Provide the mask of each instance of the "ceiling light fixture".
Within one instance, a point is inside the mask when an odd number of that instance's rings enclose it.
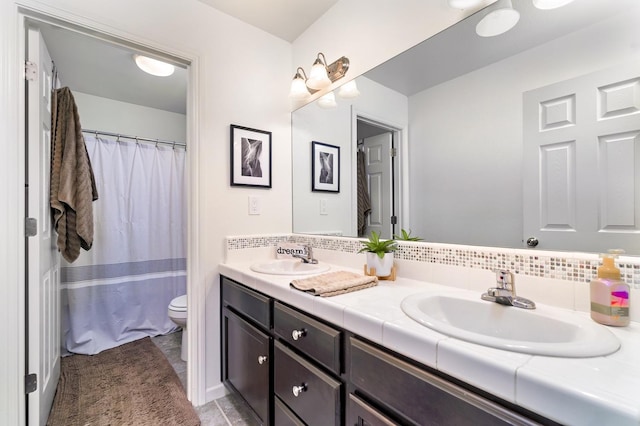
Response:
[[[558,8],[567,5],[575,0],[533,0],[533,3],[536,8],[545,10]]]
[[[325,57],[323,53],[318,53],[317,57],[313,64],[308,79],[302,67],[298,67],[294,76],[291,86],[289,97],[296,100],[302,100],[309,96],[309,94],[326,88],[345,75],[349,67],[349,60],[344,56],[328,65]]]
[[[505,33],[515,26],[519,20],[520,16],[519,12],[514,9],[513,8],[511,0],[498,0],[495,4],[489,8],[493,9],[487,13],[476,26],[476,33],[482,37],[493,37]]]
[[[481,2],[483,0],[448,0],[448,5],[453,8],[462,10],[478,6]]]
[[[174,72],[175,68],[173,65],[154,59],[145,56],[134,54],[133,56],[136,64],[140,69],[152,75],[164,77],[172,75]]]

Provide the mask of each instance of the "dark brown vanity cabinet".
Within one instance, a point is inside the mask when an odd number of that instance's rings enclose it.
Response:
[[[264,425],[288,426],[317,425],[379,426],[402,425],[529,425],[554,423],[537,415],[403,357],[396,353],[226,278],[221,278],[222,321],[222,379],[227,386],[242,396],[251,409],[257,422]]]

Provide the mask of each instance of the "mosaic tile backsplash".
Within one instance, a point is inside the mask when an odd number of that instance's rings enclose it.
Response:
[[[596,276],[600,261],[596,255],[587,255],[576,257],[565,257],[562,252],[553,252],[553,255],[532,253],[526,250],[510,249],[498,249],[425,243],[416,243],[398,242],[398,249],[395,255],[397,259],[411,261],[423,262],[470,268],[491,269],[507,269],[517,274],[588,283]],[[310,245],[314,248],[351,253],[357,253],[362,247],[361,240],[352,238],[293,234],[282,234],[278,235],[264,235],[227,237],[227,250],[238,250],[250,248],[275,247],[278,243],[287,242]],[[640,258],[626,257],[615,262],[621,271],[622,279],[634,289],[640,289]],[[565,253],[569,256],[573,253]]]

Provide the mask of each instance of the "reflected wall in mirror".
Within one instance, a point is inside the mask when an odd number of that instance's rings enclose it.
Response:
[[[313,102],[292,113],[293,145],[293,232],[353,236],[358,236],[357,155],[359,138],[356,122],[359,117],[391,127],[397,155],[393,164],[391,194],[379,196],[391,201],[390,210],[399,223],[389,232],[394,233],[405,227],[428,242],[519,248],[527,247],[526,239],[536,236],[539,249],[597,252],[620,246],[630,254],[640,254],[640,33],[636,30],[640,17],[640,4],[634,0],[580,0],[556,10],[536,10],[529,0],[515,3],[522,17],[516,27],[501,36],[486,38],[475,35],[475,26],[486,11],[481,11],[355,79],[361,94],[357,99],[339,99],[336,109],[321,109]],[[310,192],[310,144],[313,139],[341,146],[342,192],[333,198]]]

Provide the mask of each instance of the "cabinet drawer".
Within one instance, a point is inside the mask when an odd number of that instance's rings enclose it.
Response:
[[[399,418],[404,418],[408,423],[416,425],[439,425],[444,424],[467,425],[532,425],[536,423],[504,407],[406,362],[352,337],[350,341],[350,379],[355,387],[384,405]]]
[[[341,394],[342,384],[287,348],[281,343],[276,340],[274,354],[275,360],[274,383],[274,392],[302,421],[311,426],[316,425],[320,426],[339,425],[341,421]]]
[[[270,328],[271,323],[270,308],[270,300],[269,298],[243,286],[225,277],[221,277],[222,291],[222,298],[224,306],[230,306],[236,311],[249,318],[255,321],[266,328]]]
[[[274,408],[274,425],[279,426],[306,426],[278,397],[275,397]]]
[[[347,425],[368,426],[395,426],[399,424],[394,422],[358,397],[350,393],[349,397],[347,417],[348,418]]]
[[[341,332],[335,329],[309,317],[278,302],[274,303],[274,333],[294,347],[339,375],[341,371]]]
[[[252,409],[261,424],[268,424],[270,409],[269,385],[270,375],[270,351],[272,338],[255,327],[228,309],[223,309],[222,372],[222,378],[226,385],[232,388],[241,395]]]

